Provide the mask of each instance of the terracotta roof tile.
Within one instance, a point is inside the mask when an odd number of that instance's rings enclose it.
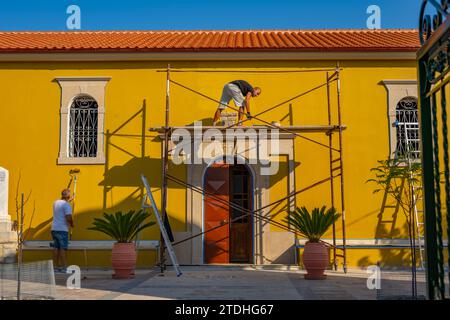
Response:
[[[112,51],[118,52],[123,51],[417,51],[420,47],[417,30],[311,30],[307,31],[297,30],[268,30],[264,31],[94,31],[72,32],[0,32],[0,53],[11,52],[35,52]]]

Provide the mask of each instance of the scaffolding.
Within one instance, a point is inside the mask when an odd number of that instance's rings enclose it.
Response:
[[[148,129],[152,131],[161,133],[164,140],[162,154],[162,187],[161,212],[163,223],[167,223],[168,180],[205,196],[204,201],[209,201],[213,200],[244,214],[217,226],[172,243],[175,246],[230,224],[246,216],[251,215],[255,218],[271,224],[296,235],[297,239],[302,236],[288,225],[279,222],[263,214],[265,210],[286,200],[294,199],[298,195],[316,187],[329,182],[331,206],[336,208],[336,193],[340,193],[341,231],[341,244],[337,244],[337,221],[332,227],[332,243],[322,242],[329,246],[332,253],[332,262],[334,269],[338,270],[338,257],[343,259],[343,272],[347,272],[346,216],[345,207],[344,180],[343,131],[347,128],[342,124],[341,95],[341,68],[338,63],[334,69],[274,70],[198,70],[172,69],[169,63],[166,70],[157,70],[166,74],[165,123],[164,127]],[[325,73],[325,82],[321,84],[266,109],[249,118],[241,120],[232,125],[219,128],[224,130],[234,127],[250,120],[258,120],[262,127],[275,129],[291,134],[294,138],[300,138],[320,146],[329,150],[328,160],[329,164],[329,172],[327,177],[299,190],[295,190],[295,182],[293,192],[282,198],[254,210],[247,209],[234,203],[220,198],[200,188],[169,174],[169,141],[174,128],[170,127],[170,89],[172,84],[221,105],[221,102],[205,94],[176,81],[171,78],[171,73],[189,73],[259,73],[263,74],[280,73],[300,73],[321,72]],[[260,116],[300,98],[321,88],[326,88],[327,96],[327,109],[328,121],[327,125],[309,126],[283,126],[263,120]],[[331,84],[336,82],[337,124],[333,125],[332,120]],[[304,135],[312,132],[319,132],[328,135],[328,144],[317,141]],[[165,269],[164,239],[161,237],[159,264],[162,274]],[[338,134],[337,147],[333,147],[334,135]],[[232,110],[240,111],[228,105],[226,107]],[[334,181],[339,178],[339,183]],[[295,162],[295,152],[293,156]]]

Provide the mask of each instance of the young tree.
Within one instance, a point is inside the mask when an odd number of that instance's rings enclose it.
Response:
[[[414,298],[417,297],[416,266],[416,246],[415,242],[416,236],[416,230],[415,226],[416,220],[415,210],[417,210],[418,201],[420,200],[422,191],[421,184],[422,167],[420,162],[413,161],[409,156],[402,156],[378,161],[378,166],[370,170],[375,174],[375,178],[366,181],[374,183],[379,187],[374,190],[374,194],[382,191],[387,193],[392,196],[401,209],[405,216],[407,223],[411,254],[412,276],[412,294]]]

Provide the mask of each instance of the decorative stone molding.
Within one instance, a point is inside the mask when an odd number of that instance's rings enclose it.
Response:
[[[9,174],[8,170],[4,169],[5,168],[0,167],[0,222],[6,221],[10,221],[10,217],[8,213],[8,204],[9,184]]]
[[[60,147],[58,159],[58,164],[105,164],[104,145],[104,124],[105,102],[105,92],[106,86],[111,77],[59,77],[55,79],[61,87],[60,124]],[[70,106],[74,99],[82,95],[87,95],[95,99],[98,105],[98,125],[97,148],[97,157],[78,157],[76,158],[68,156],[68,142],[69,118]]]
[[[396,116],[396,108],[399,102],[403,99],[407,97],[418,97],[418,87],[417,80],[383,80],[381,83],[386,87],[388,94],[388,107],[389,129],[390,145],[389,154],[391,155],[395,152],[397,144],[397,136],[395,128]]]
[[[294,237],[293,233],[282,231],[272,231],[269,223],[263,223],[261,219],[254,219],[253,232],[253,264],[260,264],[282,263],[293,264],[295,258],[293,249]],[[223,157],[232,158],[237,157],[246,163],[251,173],[253,181],[253,195],[254,211],[270,203],[270,175],[261,175],[261,163],[249,164],[251,156],[250,148],[238,152],[234,148],[223,154],[217,155],[217,160]],[[175,232],[175,237],[180,240],[204,231],[203,218],[203,196],[187,188],[187,213],[186,218],[187,230],[183,232]],[[294,194],[295,188],[294,139],[287,135],[280,135],[278,155],[287,158],[288,164],[288,194]],[[203,237],[196,237],[187,242],[182,250],[175,252],[186,257],[179,262],[189,264],[204,264],[204,249]],[[203,162],[199,164],[187,164],[187,183],[200,188],[204,189],[204,175],[209,165]],[[212,142],[202,142],[199,146],[200,151],[207,149]],[[291,199],[288,204],[291,210],[295,207],[295,200]],[[275,157],[269,148],[269,156],[272,161],[279,161]],[[270,211],[260,213],[269,217]],[[173,142],[169,142],[169,148],[173,148]],[[259,144],[268,142],[257,140]],[[285,256],[281,263],[280,256]],[[256,131],[262,128],[254,127]],[[190,254],[182,254],[187,252]]]
[[[17,245],[17,237],[16,233],[12,231],[10,214],[9,216],[8,211],[8,202],[9,180],[9,171],[1,167],[0,168],[0,263],[13,263],[15,260]]]

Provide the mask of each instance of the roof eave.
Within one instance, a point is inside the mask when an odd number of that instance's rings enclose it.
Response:
[[[361,48],[349,50],[348,48],[338,48],[330,49],[324,48],[319,50],[317,49],[288,50],[284,49],[273,50],[265,50],[261,49],[255,50],[242,49],[224,50],[208,50],[204,49],[200,50],[146,50],[126,49],[116,50],[112,49],[108,50],[103,49],[99,50],[34,50],[30,49],[26,50],[0,50],[0,61],[106,61],[147,61],[206,60],[415,60],[418,48]]]
[[[421,48],[419,47],[342,47],[314,47],[292,48],[210,48],[206,47],[200,48],[134,48],[73,48],[22,48],[0,49],[0,54],[7,53],[89,53],[140,53],[144,52],[159,53],[182,53],[215,52],[219,53],[248,52],[303,52],[361,52],[416,52]]]

